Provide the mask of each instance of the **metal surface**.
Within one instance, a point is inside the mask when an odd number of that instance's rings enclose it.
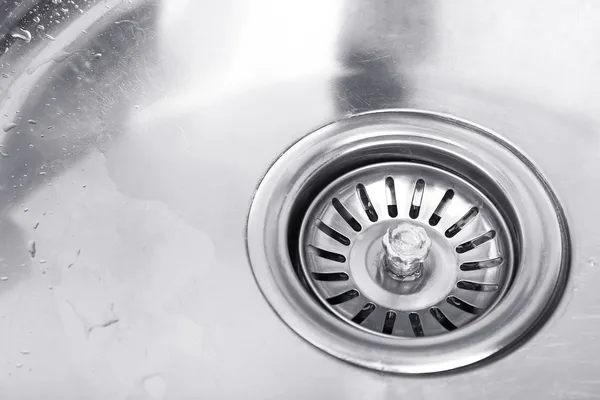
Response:
[[[403,373],[430,373],[464,367],[508,349],[528,336],[548,314],[559,297],[566,276],[569,253],[568,235],[560,207],[540,176],[512,146],[482,128],[446,116],[415,111],[398,110],[363,114],[340,120],[308,135],[288,149],[269,169],[255,194],[248,220],[248,253],[256,279],[263,293],[279,316],[297,333],[319,348],[346,361],[379,370]],[[479,201],[484,218],[476,219],[447,242],[438,255],[448,254],[448,243],[455,245],[457,254],[485,236],[488,243],[463,254],[472,261],[488,260],[490,256],[501,253],[509,267],[517,257],[515,277],[502,301],[486,315],[472,323],[446,334],[404,341],[355,328],[328,312],[313,300],[294,272],[294,263],[299,258],[307,272],[321,272],[318,265],[310,262],[307,253],[322,246],[321,242],[307,252],[312,234],[298,220],[312,200],[332,178],[377,162],[407,161],[446,168],[454,174],[454,178],[440,169],[423,166],[412,171],[405,165],[397,170],[390,165],[390,175],[397,178],[402,172],[421,175],[424,181],[443,182],[453,181],[455,191],[466,199],[461,205],[460,219]],[[366,240],[357,240],[358,257],[349,253],[350,271],[357,282],[357,289],[365,291],[372,280],[360,260],[364,244],[382,236],[389,225],[374,224],[372,210],[369,218],[357,220],[366,227]],[[432,299],[416,295],[404,304],[398,304],[398,297],[378,294],[373,303],[384,303],[387,307],[403,309],[419,298],[419,307],[428,308]],[[348,183],[343,176],[333,193],[343,192],[339,199],[354,216],[365,204],[350,203],[344,188]],[[374,175],[381,176],[379,168],[372,166],[363,186],[373,188]],[[318,217],[320,200],[317,196],[315,214],[308,208],[308,221]],[[439,221],[447,234],[454,231],[453,222]],[[443,289],[434,278],[435,288],[425,288],[443,297]],[[364,294],[369,298],[381,292],[376,284]],[[467,178],[481,193],[459,180],[458,175]],[[460,301],[452,294],[448,299],[457,306]],[[404,210],[415,207],[413,195],[412,203],[403,205]],[[423,215],[436,211],[424,206]],[[382,206],[373,199],[372,205],[381,211]],[[461,235],[474,240],[460,243]],[[351,186],[359,187],[349,173]],[[485,201],[493,198],[495,206]],[[496,209],[503,217],[494,216]],[[332,221],[323,213],[326,222]]]
[[[451,321],[452,329],[466,325],[495,303],[506,287],[512,273],[514,258],[508,229],[502,229],[501,216],[492,204],[478,191],[463,180],[437,168],[415,163],[376,164],[351,172],[330,185],[317,197],[304,219],[299,244],[302,267],[309,283],[324,305],[342,317],[374,332],[393,329],[387,334],[407,337],[436,335],[448,331],[430,314],[433,307]],[[383,236],[387,239],[387,230],[404,226],[420,230],[429,241],[428,256],[422,260],[423,273],[416,279],[398,281],[397,277],[385,268]],[[464,253],[456,252],[460,245],[489,231],[494,231],[496,238]],[[447,190],[453,190],[454,196],[438,222],[433,226],[429,221]],[[335,197],[362,227],[358,233],[346,223],[332,204]],[[356,192],[356,186],[363,183],[375,214],[375,222],[368,217]],[[464,263],[502,259],[492,267],[464,271],[460,268]],[[479,213],[456,233],[451,228],[471,210],[476,205]],[[386,197],[386,184],[389,180],[393,184],[395,209],[390,214]],[[322,226],[326,226],[348,238],[348,243],[340,243],[322,231]],[[466,312],[447,300],[450,296],[458,298],[464,303],[476,306]],[[464,289],[457,286],[460,282],[475,282],[484,284],[476,289],[490,288],[490,291]],[[424,185],[414,213],[413,200],[419,180],[423,180]],[[409,322],[409,313],[418,313],[420,322],[413,328]],[[333,280],[326,273],[344,273],[349,279]],[[354,289],[361,296],[342,298],[335,297]],[[367,303],[375,306],[365,320],[362,311]],[[393,313],[394,324],[385,327],[388,311]],[[360,323],[355,321],[359,314]]]
[[[0,392],[3,398],[122,399],[174,398],[363,399],[429,398],[466,399],[521,397],[554,398],[596,398],[600,392],[600,290],[600,227],[594,216],[594,200],[600,193],[600,118],[597,111],[600,17],[600,3],[589,1],[420,1],[193,1],[189,0],[76,2],[82,12],[51,1],[22,21],[35,1],[0,1],[0,32],[4,35],[20,27],[32,33],[31,42],[16,38],[0,43],[0,259],[0,323]],[[425,109],[467,119],[499,133],[522,152],[540,169],[565,209],[573,246],[570,278],[556,312],[531,339],[502,359],[465,371],[422,379],[377,373],[343,363],[309,345],[283,324],[257,289],[246,254],[244,233],[252,196],[263,174],[284,150],[307,133],[350,114],[385,108]]]

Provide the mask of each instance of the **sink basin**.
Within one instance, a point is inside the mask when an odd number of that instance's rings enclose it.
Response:
[[[355,399],[430,398],[465,399],[527,397],[552,399],[593,398],[600,392],[600,290],[600,232],[593,205],[600,189],[600,116],[597,111],[600,3],[551,0],[543,4],[532,1],[304,1],[33,0],[0,2],[0,390],[5,398],[121,399],[238,398],[277,399]],[[299,322],[273,304],[269,291],[288,298],[291,292],[262,282],[247,242],[249,211],[263,177],[290,147],[331,124],[340,124],[382,110],[444,116],[484,131],[515,151],[541,177],[567,227],[563,233],[564,280],[534,331],[500,346],[508,348],[498,355],[456,352],[458,371],[425,369],[410,373],[340,359],[297,330]],[[498,171],[498,191],[514,189],[503,164],[482,156],[477,166]],[[269,197],[285,199],[292,189],[272,192]],[[520,271],[531,271],[527,262],[515,255]],[[368,347],[384,364],[389,354]],[[514,296],[507,277],[506,296]],[[324,311],[317,298],[311,306]],[[312,285],[304,285],[308,299]],[[467,141],[456,148],[469,149]]]

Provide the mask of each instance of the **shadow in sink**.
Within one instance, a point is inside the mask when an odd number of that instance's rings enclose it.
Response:
[[[354,113],[385,108],[401,106],[412,94],[411,72],[426,56],[431,46],[435,15],[433,1],[427,0],[418,2],[400,1],[359,3],[347,9],[341,29],[338,58],[345,72],[335,80],[333,91],[338,109],[344,113]]]

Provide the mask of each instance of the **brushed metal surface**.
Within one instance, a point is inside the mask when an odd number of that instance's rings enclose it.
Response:
[[[557,398],[596,398],[600,392],[600,266],[600,229],[593,211],[600,184],[598,92],[600,3],[589,1],[392,1],[140,1],[95,1],[70,3],[42,1],[39,24],[28,11],[36,2],[0,2],[1,33],[10,39],[0,41],[0,272],[0,318],[0,392],[3,398],[44,398],[131,399],[204,397],[219,398],[304,399],[308,398],[393,399],[404,396],[461,399],[522,397]],[[279,320],[255,285],[245,251],[245,224],[253,192],[268,167],[289,145],[310,131],[346,115],[383,108],[416,108],[458,116],[497,131],[528,156],[544,174],[565,208],[574,245],[571,275],[558,310],[537,335],[508,356],[475,369],[423,379],[375,373],[337,361],[303,341]]]

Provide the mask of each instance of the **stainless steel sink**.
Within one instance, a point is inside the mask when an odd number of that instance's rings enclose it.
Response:
[[[119,399],[240,398],[272,399],[341,398],[351,399],[440,398],[448,399],[553,398],[600,398],[600,344],[600,231],[593,204],[600,190],[600,122],[596,102],[600,87],[597,70],[600,65],[600,3],[589,1],[455,1],[293,1],[91,0],[1,1],[0,8],[0,392],[3,398]],[[325,326],[285,311],[272,300],[319,294],[319,285],[298,283],[307,290],[296,294],[261,279],[251,244],[255,195],[275,203],[297,194],[293,188],[266,193],[259,186],[272,167],[299,176],[312,168],[297,161],[308,153],[293,153],[324,131],[382,112],[442,116],[485,132],[517,153],[542,179],[565,228],[558,244],[539,255],[540,259],[563,249],[562,278],[531,331],[519,336],[497,355],[485,352],[481,341],[461,342],[463,351],[445,352],[450,368],[392,368],[342,357],[298,327]],[[528,291],[538,272],[542,282],[549,269],[534,269],[515,254],[515,283],[522,270],[531,276],[520,297],[507,277],[493,283],[515,299],[512,315],[528,312]],[[329,310],[315,297],[310,309],[318,309],[323,321],[336,317],[344,335],[369,316],[353,319],[349,310]],[[479,154],[478,169],[498,169],[497,193],[516,191],[504,171],[513,168]],[[438,336],[451,338],[490,320],[491,313],[473,321],[462,318],[455,331]],[[542,222],[532,229],[546,234],[547,210],[541,206],[525,215]],[[360,347],[373,358],[390,359],[384,347],[363,342]],[[426,337],[395,337],[403,343],[433,343]],[[345,338],[332,330],[328,335],[329,344]],[[477,154],[467,142],[456,147]],[[261,210],[266,221],[275,208]],[[434,346],[420,349],[435,357]],[[414,324],[406,335],[419,336]],[[368,217],[370,203],[361,199]]]

